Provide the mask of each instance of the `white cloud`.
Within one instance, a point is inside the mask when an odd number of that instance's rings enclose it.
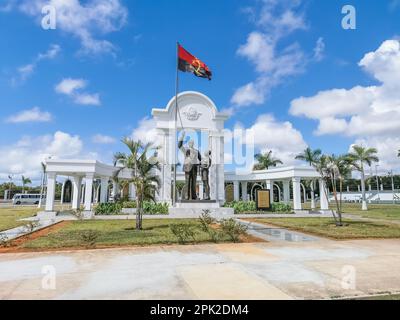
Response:
[[[45,53],[39,53],[33,61],[34,62],[18,67],[17,70],[17,74],[11,79],[11,83],[14,85],[18,85],[24,83],[27,79],[33,75],[40,62],[46,60],[52,60],[57,57],[60,51],[61,51],[61,47],[58,45],[53,44],[49,48]]]
[[[150,142],[155,143],[157,142],[157,134],[156,123],[153,119],[147,118],[145,118],[139,121],[138,127],[134,129],[131,135],[131,138],[135,140],[139,140],[146,143]]]
[[[101,105],[100,95],[98,93],[92,94],[87,93],[81,91],[87,87],[88,83],[85,79],[79,79],[65,78],[60,83],[55,86],[55,91],[60,94],[68,96],[72,98],[76,104],[85,105],[93,105],[97,106]]]
[[[358,137],[377,135],[387,135],[400,134],[400,42],[396,40],[390,40],[384,42],[377,51],[366,54],[359,64],[365,70],[376,78],[381,84],[377,86],[364,87],[356,86],[350,89],[333,89],[320,92],[311,97],[301,97],[292,101],[290,113],[296,116],[303,116],[320,121],[317,134],[339,134]]]
[[[112,137],[106,135],[98,134],[97,134],[92,137],[92,142],[98,144],[112,144],[116,142],[116,139]]]
[[[16,114],[11,116],[6,119],[6,122],[11,123],[15,123],[36,122],[48,122],[52,120],[52,115],[48,112],[41,111],[39,107],[34,107],[34,108],[27,110],[22,111]]]
[[[87,82],[83,79],[78,79],[66,78],[68,79],[63,79],[56,87],[55,89],[57,93],[65,94],[66,95],[70,95],[74,93],[77,90],[85,88],[87,86]]]
[[[324,56],[325,48],[325,43],[323,38],[321,36],[317,41],[314,50],[314,58],[316,61],[320,61],[323,60]]]
[[[75,103],[82,105],[93,105],[97,106],[101,105],[100,97],[99,94],[77,94],[74,99]]]
[[[254,139],[255,149],[260,149],[263,153],[271,151],[272,149],[274,157],[281,159],[284,163],[284,165],[290,165],[296,162],[295,160],[295,156],[304,150],[307,146],[300,131],[294,128],[291,122],[279,122],[270,114],[264,114],[259,116],[254,124],[247,130],[246,139],[250,141]]]
[[[23,137],[15,144],[0,147],[0,179],[6,180],[9,174],[17,176],[24,175],[29,177],[33,180],[39,181],[41,170],[41,163],[49,157],[66,159],[94,157],[94,154],[87,154],[83,153],[83,144],[79,136],[58,131],[51,135],[47,135],[35,137],[27,136]]]
[[[282,38],[297,30],[303,30],[307,29],[306,23],[303,14],[299,8],[301,1],[279,1],[265,0],[259,14],[254,10],[250,10],[257,26],[258,30],[251,32],[248,36],[246,43],[240,46],[237,52],[238,55],[247,59],[255,66],[255,70],[258,74],[257,79],[237,89],[231,99],[231,103],[236,107],[243,107],[255,104],[258,105],[264,103],[272,88],[278,85],[288,77],[301,73],[304,69],[308,59],[297,43],[293,43],[281,49],[278,49],[280,42]],[[319,39],[319,50],[318,54],[321,55],[323,42]]]
[[[18,8],[22,12],[37,19],[37,17],[42,17],[41,11],[44,5],[50,5],[56,8],[57,16],[57,29],[58,29],[79,39],[81,44],[81,52],[86,54],[113,53],[115,49],[112,43],[103,39],[98,39],[98,36],[102,36],[119,30],[127,23],[128,11],[123,5],[120,0],[89,0],[84,2],[76,0],[22,0]]]
[[[311,97],[301,97],[292,101],[290,113],[296,116],[302,116],[319,121],[318,129],[314,132],[318,135],[339,134],[357,139],[378,148],[380,158],[385,165],[395,165],[398,169],[400,165],[393,157],[394,151],[400,148],[400,142],[396,137],[400,137],[400,42],[396,40],[389,40],[383,42],[377,50],[366,54],[361,60],[359,64],[366,72],[374,77],[380,84],[368,87],[356,86],[350,89],[333,89],[320,92]]]

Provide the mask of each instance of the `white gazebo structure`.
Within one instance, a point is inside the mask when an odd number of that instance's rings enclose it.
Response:
[[[227,183],[233,184],[234,200],[248,200],[247,187],[249,183],[260,185],[271,190],[273,199],[274,185],[279,191],[279,200],[286,203],[291,201],[291,188],[292,192],[293,210],[298,211],[302,210],[302,202],[301,189],[305,195],[305,188],[300,181],[306,180],[319,181],[320,195],[319,199],[321,210],[329,210],[329,205],[324,182],[312,167],[283,167],[260,171],[254,171],[246,174],[224,171],[224,125],[229,116],[219,112],[216,106],[211,99],[199,92],[184,92],[178,95],[178,104],[173,97],[164,109],[153,109],[152,114],[156,123],[157,137],[156,142],[161,146],[158,156],[163,167],[159,173],[162,185],[156,200],[172,205],[173,170],[175,162],[175,155],[178,132],[182,130],[195,132],[205,138],[201,142],[202,148],[212,152],[212,166],[210,172],[211,199],[215,202],[207,204],[217,211],[225,203],[226,195],[225,188]],[[118,168],[92,160],[73,160],[51,159],[46,161],[47,184],[45,212],[54,212],[56,184],[57,177],[62,176],[72,183],[72,195],[71,203],[72,209],[79,209],[82,203],[88,216],[92,214],[93,203],[106,203],[118,191],[118,186],[114,181],[113,177]],[[122,170],[118,176],[119,180],[130,180],[130,171]],[[128,189],[128,195],[131,200],[135,200],[135,189],[131,183]],[[184,174],[180,171],[177,175],[178,181],[184,181]],[[202,198],[202,183],[198,180],[199,197]],[[178,105],[178,121],[175,121],[176,105]],[[178,204],[178,209],[186,209]],[[113,184],[112,189],[108,186]],[[97,186],[96,191],[93,185]]]

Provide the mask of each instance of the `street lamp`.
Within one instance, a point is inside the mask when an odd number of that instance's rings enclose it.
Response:
[[[378,170],[379,165],[376,165],[375,167],[376,171],[376,175],[377,191],[378,199],[378,203],[380,203],[380,196],[379,185]]]
[[[388,171],[388,176],[391,177],[392,189],[393,200],[393,204],[397,203],[395,201],[395,191],[394,180],[393,171],[392,169],[389,173]]]
[[[11,200],[12,198],[12,186],[13,176],[11,173],[8,177],[10,182],[9,183],[9,196]]]

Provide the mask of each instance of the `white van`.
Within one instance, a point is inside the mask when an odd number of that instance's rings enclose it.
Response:
[[[40,194],[15,194],[12,200],[13,205],[23,205],[21,204],[35,205],[39,204],[40,198]],[[42,199],[44,199],[44,195],[43,194]]]

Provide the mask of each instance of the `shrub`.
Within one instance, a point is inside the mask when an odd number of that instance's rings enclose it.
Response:
[[[130,201],[124,201],[126,202],[107,203],[103,203],[98,205],[95,210],[95,215],[113,215],[120,214],[123,208],[132,209],[136,209],[136,202]],[[163,215],[169,213],[169,205],[166,203],[156,203],[148,201],[144,201],[143,204],[143,210],[144,214],[156,215],[159,214]]]
[[[169,212],[169,205],[166,203],[156,203],[148,201],[145,201],[143,204],[144,213],[147,214],[154,215],[161,214],[161,215],[170,213]]]
[[[177,237],[178,241],[180,244],[184,244],[190,239],[192,239],[195,243],[195,235],[196,233],[192,225],[186,224],[171,224],[170,227],[171,232]]]
[[[135,209],[137,207],[137,203],[134,201],[124,201],[122,204],[122,208],[127,209]]]
[[[199,218],[200,226],[201,230],[205,232],[208,232],[212,224],[216,223],[216,219],[211,216],[210,214],[210,210],[203,210],[203,212]]]
[[[27,233],[32,233],[38,226],[39,228],[39,222],[37,221],[29,221],[28,223],[23,226],[23,227]]]
[[[99,232],[94,230],[85,230],[81,232],[80,237],[81,242],[87,247],[90,248],[95,247],[97,240],[99,236]]]
[[[233,201],[235,202],[227,203],[224,207],[233,208],[235,212],[235,214],[239,214],[249,212],[255,212],[257,211],[256,207],[256,203],[253,201]]]
[[[235,243],[239,242],[240,238],[241,235],[245,235],[247,233],[248,227],[244,225],[241,224],[235,220],[231,218],[230,219],[226,219],[222,220],[220,224],[221,226],[222,231],[228,235],[231,239]]]
[[[6,235],[2,234],[1,236],[0,234],[0,247],[10,247],[11,245],[11,243]]]
[[[273,203],[272,206],[272,212],[289,213],[293,212],[292,211],[291,205],[283,203]]]
[[[225,204],[225,207],[232,208],[234,209],[236,215],[237,214],[254,213],[258,213],[262,211],[257,211],[256,204],[256,202],[252,201],[236,201],[229,203]],[[291,207],[289,204],[281,203],[272,203],[271,207],[271,211],[274,212],[287,213],[291,213],[292,211]]]
[[[121,203],[101,203],[96,207],[95,212],[96,215],[112,215],[121,213],[122,207]]]

